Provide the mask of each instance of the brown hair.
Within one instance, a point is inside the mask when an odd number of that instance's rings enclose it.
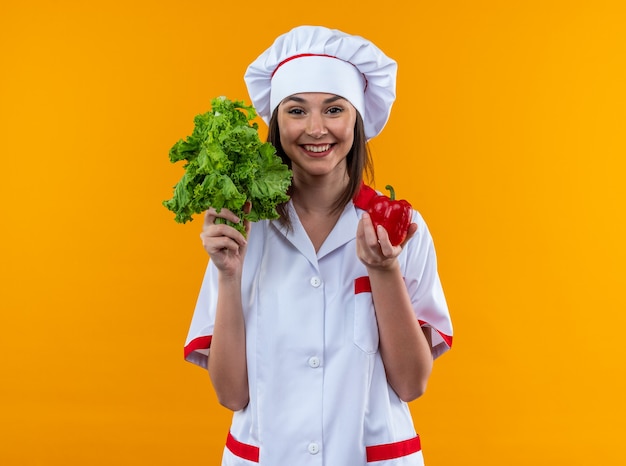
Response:
[[[359,113],[360,112],[356,112],[356,121],[354,131],[354,138],[353,145],[347,155],[346,159],[349,182],[346,188],[336,202],[334,209],[335,212],[343,209],[357,194],[363,181],[364,174],[369,182],[373,181],[374,173],[373,163],[365,133],[363,121]],[[274,112],[270,120],[267,140],[275,146],[277,150],[277,154],[287,166],[291,169],[291,161],[284,151],[280,139],[280,134],[278,124],[277,112]],[[276,209],[280,216],[280,221],[291,227],[289,216],[286,208],[286,204],[279,204]],[[290,193],[293,187],[289,188]]]

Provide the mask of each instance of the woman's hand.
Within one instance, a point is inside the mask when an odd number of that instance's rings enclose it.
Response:
[[[403,247],[411,238],[417,230],[417,223],[412,223],[409,227],[408,234],[403,242],[397,246],[393,246],[390,241],[388,234],[384,227],[379,225],[377,229],[374,228],[372,221],[368,213],[363,213],[362,217],[357,228],[357,255],[366,267],[377,269],[388,269],[395,265],[397,256],[401,253]]]
[[[214,222],[218,217],[238,224],[241,220],[230,210],[222,208],[218,214],[212,207],[205,214],[203,229],[200,235],[204,249],[206,250],[214,264],[221,272],[232,275],[241,273],[244,258],[247,246],[246,238],[238,231],[234,228],[228,225]],[[244,221],[244,227],[247,235],[249,235],[251,228],[250,221]],[[250,205],[246,205],[246,211],[249,211]]]

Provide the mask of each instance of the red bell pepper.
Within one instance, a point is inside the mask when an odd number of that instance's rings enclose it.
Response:
[[[388,185],[385,188],[390,191],[390,197],[382,195],[376,196],[371,199],[368,208],[368,212],[375,228],[379,225],[383,226],[387,232],[391,243],[394,246],[401,244],[406,238],[412,219],[412,207],[410,203],[405,200],[395,200],[395,192],[392,186]]]

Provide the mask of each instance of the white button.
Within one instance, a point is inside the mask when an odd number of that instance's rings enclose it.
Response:
[[[310,358],[308,362],[310,367],[312,368],[316,368],[320,366],[320,359],[317,357],[314,356]]]
[[[321,284],[322,283],[320,278],[318,277],[312,277],[310,280],[310,284],[314,287],[318,288]]]
[[[310,454],[314,455],[318,453],[320,449],[318,444],[313,442],[314,443],[310,443],[308,447],[308,450]]]

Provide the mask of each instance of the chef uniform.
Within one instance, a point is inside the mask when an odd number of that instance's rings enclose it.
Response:
[[[420,441],[415,431],[409,408],[389,386],[379,349],[379,336],[367,270],[356,254],[356,234],[358,222],[375,192],[364,184],[355,199],[346,205],[339,220],[319,250],[315,250],[290,201],[286,206],[292,223],[291,228],[276,220],[255,222],[251,227],[242,275],[242,298],[245,323],[249,398],[248,406],[234,413],[223,456],[222,466],[260,465],[265,466],[415,466],[423,464]],[[367,139],[376,135],[386,123],[395,94],[395,63],[367,40],[327,28],[303,26],[282,36],[247,69],[246,80],[253,103],[266,122],[282,98],[300,92],[328,92],[346,97],[364,117]],[[434,358],[448,350],[452,342],[452,326],[438,274],[433,240],[421,215],[415,210],[412,217],[419,229],[397,256],[417,320],[430,332]],[[185,359],[206,368],[213,330],[217,297],[217,270],[209,261],[185,345]]]

